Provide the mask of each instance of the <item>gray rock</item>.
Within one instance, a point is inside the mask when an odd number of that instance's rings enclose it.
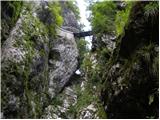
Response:
[[[102,40],[106,45],[109,50],[113,51],[115,48],[115,41],[116,37],[111,35],[103,35]]]
[[[78,51],[76,43],[72,36],[67,37],[69,33],[65,33],[66,36],[59,34],[56,39],[48,35],[46,25],[54,21],[47,19],[43,21],[46,16],[46,14],[48,7],[48,2],[44,1],[27,1],[23,3],[25,6],[21,12],[20,16],[15,26],[11,31],[8,38],[4,43],[2,47],[2,90],[3,98],[2,106],[3,118],[39,118],[44,107],[48,106],[50,99],[54,97],[57,93],[61,91],[69,80],[72,75],[76,71],[78,62]],[[44,118],[57,118],[57,114],[49,114]],[[51,111],[56,108],[50,106],[46,108],[46,111]],[[53,18],[48,13],[48,18]],[[76,97],[73,93],[74,102]],[[72,92],[70,94],[72,97]]]
[[[80,119],[98,119],[97,113],[96,115],[97,110],[93,102],[92,104],[91,104],[85,108],[83,108],[80,112],[80,117],[79,115]]]
[[[57,114],[54,113],[57,111],[57,107],[56,109],[55,106],[50,105],[46,108],[45,109],[45,110],[42,116],[42,118],[49,119],[58,119],[59,118]]]
[[[51,97],[52,98],[53,98],[55,94],[59,92],[65,85],[69,80],[72,74],[76,71],[78,62],[77,57],[78,59],[78,51],[77,46],[74,39],[66,39],[63,37],[58,36],[60,37],[55,40],[54,41],[52,45],[51,43],[51,51],[49,51],[54,53],[50,53],[51,55],[49,59],[49,61],[53,61],[54,64],[49,65],[49,93]],[[57,56],[56,58],[53,56]],[[57,54],[54,54],[55,53]],[[52,67],[53,66],[55,67]]]
[[[62,11],[62,15],[64,19],[63,28],[65,28],[67,30],[74,32],[79,32],[80,28],[80,26],[78,24],[77,19],[75,15],[71,9],[68,9],[67,5],[66,7],[66,2],[62,1],[61,0]]]

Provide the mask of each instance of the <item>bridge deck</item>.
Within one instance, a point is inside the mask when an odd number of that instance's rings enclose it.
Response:
[[[91,31],[86,31],[75,33],[72,32],[64,29],[60,27],[58,27],[58,25],[56,30],[58,34],[59,35],[66,38],[71,39],[73,39],[77,37],[78,38],[89,36],[93,35],[93,32]]]
[[[93,35],[93,32],[91,31],[87,31],[85,32],[73,33],[74,35],[74,37],[79,37],[77,38],[89,36]]]

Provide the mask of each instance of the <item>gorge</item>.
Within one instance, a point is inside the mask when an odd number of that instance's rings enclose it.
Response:
[[[91,12],[89,19],[92,29],[84,32],[82,23],[80,23],[80,16],[79,9],[75,1],[1,1],[1,118],[38,119],[56,119],[60,118],[65,119],[113,119],[159,118],[159,29],[159,1],[94,1],[87,0],[88,8]],[[88,43],[83,37],[93,35],[91,49],[88,48]]]

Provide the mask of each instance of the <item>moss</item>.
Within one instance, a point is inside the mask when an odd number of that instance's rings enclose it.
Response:
[[[78,95],[78,100],[76,106],[77,111],[80,111],[81,109],[86,107],[92,103],[95,99],[95,97],[91,94],[92,93],[88,91],[89,89],[86,90],[82,93],[84,94]]]
[[[68,109],[70,109],[66,112],[66,116],[68,116],[68,117],[73,119],[74,118],[75,120],[77,113],[77,108],[76,107],[71,105]]]
[[[39,118],[42,112],[43,103],[41,103],[41,98],[43,93],[39,93],[41,94],[35,96],[34,93],[35,92],[41,92],[39,91],[34,91],[33,88],[28,87],[32,84],[31,82],[31,78],[30,78],[33,61],[34,58],[36,54],[36,47],[38,47],[38,42],[43,44],[47,41],[45,37],[48,35],[46,26],[41,23],[38,18],[34,17],[30,11],[28,11],[28,13],[22,25],[22,29],[24,34],[22,37],[22,39],[17,39],[15,45],[17,47],[23,46],[23,50],[25,50],[25,58],[23,62],[24,62],[24,68],[22,74],[24,90],[24,101],[26,101],[26,108],[28,113],[25,113],[27,117],[32,118]],[[39,53],[41,56],[45,56],[45,52],[44,48],[40,50]],[[44,39],[39,37],[39,35],[43,35],[41,36],[44,37]],[[42,84],[46,80],[41,80]],[[35,105],[32,104],[34,103]]]
[[[97,116],[99,116],[100,119],[107,119],[107,116],[103,106],[99,103],[98,105],[98,109]]]
[[[77,45],[79,52],[79,64],[82,65],[82,63],[85,57],[85,53],[86,55],[89,51],[88,47],[87,46],[88,42],[83,39],[79,39],[78,41],[77,39]],[[80,67],[81,67],[81,66],[80,65]]]
[[[93,63],[92,64],[91,57],[90,55],[86,55],[84,61],[82,62],[82,66],[81,70],[82,68],[86,73],[85,79],[87,79],[87,83],[86,81],[85,84],[84,88],[85,88],[83,92],[81,91],[81,87],[79,85],[75,86],[74,90],[76,91],[77,95],[77,102],[75,106],[74,106],[72,111],[74,111],[74,114],[78,114],[75,116],[79,117],[80,115],[80,111],[84,108],[85,108],[89,105],[95,103],[95,104],[97,107],[97,113],[100,118],[106,118],[104,112],[102,108],[103,108],[99,99],[99,97],[101,86],[101,81],[99,75],[101,74],[99,74],[101,69],[99,65],[96,65]],[[96,89],[93,89],[93,86],[96,86]],[[94,68],[93,65],[94,65],[96,66]]]
[[[117,36],[121,35],[124,31],[124,27],[127,26],[128,22],[129,24],[129,17],[131,9],[134,3],[133,1],[127,1],[129,2],[125,2],[127,3],[127,8],[126,6],[125,10],[118,11],[116,14],[115,24],[116,26],[116,32]]]
[[[58,1],[54,1],[56,2],[50,2],[49,5],[49,9],[51,12],[54,18],[55,22],[56,25],[61,26],[63,22],[63,19],[61,15],[61,7]]]
[[[20,15],[21,10],[23,5],[23,2],[21,1],[3,1],[2,3],[1,1],[2,7],[1,11],[2,19],[1,23],[2,27],[2,40],[1,43],[2,41],[2,45],[3,43],[7,38],[11,29],[15,24]]]
[[[41,56],[45,56],[46,54],[44,49],[42,49],[39,51]]]
[[[159,13],[159,6],[158,1],[150,1],[150,3],[145,6],[144,9],[144,14],[146,18],[147,19],[151,18],[151,21],[153,25],[153,22],[157,19],[156,15],[157,17]]]
[[[50,104],[55,105],[62,105],[63,103],[63,101],[59,98],[62,96],[58,96],[52,99],[52,103]]]

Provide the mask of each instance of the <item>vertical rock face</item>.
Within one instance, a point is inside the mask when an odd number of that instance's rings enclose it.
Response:
[[[37,1],[35,2],[24,2],[17,21],[12,29],[8,31],[8,35],[2,46],[2,57],[1,61],[2,79],[1,78],[2,86],[2,90],[1,94],[2,100],[1,104],[2,106],[2,118],[40,118],[41,114],[44,109],[49,103],[56,93],[60,91],[69,80],[71,76],[75,71],[77,67],[77,63],[78,52],[76,44],[74,39],[68,39],[62,36],[58,36],[54,38],[48,35],[48,26],[43,22],[41,18],[52,18],[48,21],[48,25],[52,23],[53,16],[52,16],[48,6],[48,2]],[[6,16],[11,15],[10,10],[4,12],[2,7],[2,13]],[[6,26],[4,25],[2,28],[2,34]],[[48,15],[43,11],[48,11]],[[21,4],[18,1],[17,4]],[[2,19],[5,20],[6,18]]]
[[[68,9],[67,2],[65,1],[61,1],[62,11],[62,15],[64,19],[63,26],[62,27],[66,30],[68,30],[74,32],[78,32],[80,30],[80,26],[78,24],[76,16],[72,10],[70,9]],[[69,2],[68,3],[69,5]]]
[[[35,9],[31,11],[28,11],[27,8],[28,3],[25,3],[26,7],[24,7],[20,14],[19,18],[15,25],[9,34],[9,36],[4,42],[2,49],[2,112],[4,118],[27,118],[38,117],[43,108],[47,102],[47,93],[48,85],[47,81],[48,57],[48,51],[49,47],[48,46],[49,40],[46,32],[46,28],[39,20],[36,16],[35,10],[40,7],[38,3],[32,3]],[[6,28],[1,28],[4,29]]]
[[[7,39],[10,32],[12,28],[15,24],[15,23],[17,20],[21,11],[22,7],[22,2],[12,2],[12,5],[11,2],[7,2],[5,1],[1,3],[1,6],[3,11],[1,11],[1,24],[2,28],[6,28],[4,29],[2,29],[1,36],[1,44],[3,44],[3,42]]]
[[[108,118],[151,118],[153,117],[158,118],[158,71],[159,73],[158,65],[159,61],[158,52],[158,8],[154,8],[155,12],[154,14],[145,10],[146,7],[153,4],[158,5],[158,3],[141,2],[137,2],[131,11],[130,21],[128,25],[125,30],[125,34],[118,40],[117,48],[114,50],[114,54],[111,59],[111,63],[107,66],[108,68],[106,74],[105,80],[104,87],[102,91],[102,100],[104,103],[105,108]],[[146,14],[150,14],[147,17]],[[154,23],[152,22],[154,19]]]
[[[75,28],[76,30],[78,29],[78,25],[77,20],[73,12],[65,5],[67,3],[65,2],[60,2],[62,9],[62,13],[63,21],[62,30],[61,27],[58,31],[57,36],[55,40],[50,41],[49,63],[49,93],[52,99],[56,94],[56,93],[60,92],[65,85],[66,85],[70,78],[76,70],[77,69],[78,61],[78,51],[76,43],[73,35],[72,32]]]
[[[77,60],[78,56],[78,52],[75,41],[74,39],[67,40],[66,38],[60,36],[57,38],[52,42],[50,44],[51,47],[49,55],[49,93],[51,96],[52,97],[62,89],[69,80],[69,79],[75,70],[76,72],[78,62]]]
[[[100,36],[102,37],[96,37],[94,36],[92,40],[92,50],[94,51],[96,49],[100,47],[102,47],[106,46],[106,47],[108,50],[113,52],[113,50],[114,50],[116,46],[115,47],[116,41],[115,43],[116,36],[107,34],[105,35]]]

